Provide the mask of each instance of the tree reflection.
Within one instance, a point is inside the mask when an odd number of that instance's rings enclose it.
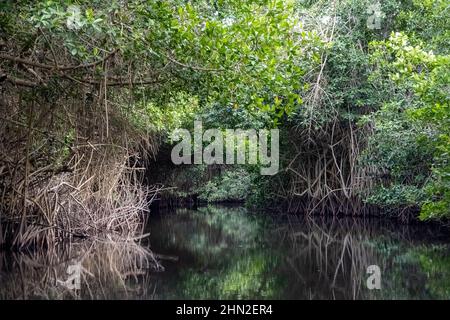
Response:
[[[317,217],[313,219],[289,215],[252,214],[241,208],[211,206],[193,210],[184,209],[172,214],[165,214],[150,220],[150,249],[158,254],[153,255],[147,246],[132,241],[119,243],[111,242],[76,243],[39,252],[0,254],[0,299],[242,299],[450,299],[450,255],[447,229],[442,233],[435,227],[394,224],[385,220],[372,220]],[[67,267],[80,260],[82,266],[80,290],[70,290],[59,283],[68,277]],[[381,290],[369,290],[366,286],[368,265],[378,265],[381,270]]]
[[[365,299],[400,298],[448,298],[448,281],[441,282],[443,278],[448,279],[449,255],[447,243],[442,242],[435,228],[399,225],[385,220],[372,220],[337,218],[309,218],[290,216],[253,215],[246,212],[243,208],[209,207],[194,211],[183,210],[174,215],[165,216],[157,227],[165,235],[156,234],[154,246],[163,248],[180,257],[180,261],[169,272],[170,276],[163,276],[158,298],[228,299],[234,298],[257,299],[261,298],[280,299]],[[366,286],[367,266],[377,264],[382,271],[382,290],[369,290]],[[431,253],[433,261],[439,260],[434,269],[424,262],[430,258]],[[441,242],[440,246],[432,245]],[[432,291],[429,286],[436,287]]]

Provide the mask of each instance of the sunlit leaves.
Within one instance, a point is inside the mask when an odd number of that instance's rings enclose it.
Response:
[[[422,204],[421,219],[436,218],[450,215],[450,184],[448,176],[450,175],[450,141],[449,137],[450,131],[450,55],[437,55],[431,50],[425,50],[421,41],[416,41],[415,45],[411,44],[412,40],[405,33],[395,33],[386,41],[372,43],[374,50],[372,57],[380,67],[387,71],[391,80],[407,94],[412,92],[413,96],[405,100],[409,106],[405,113],[409,118],[403,118],[409,129],[401,128],[399,132],[413,134],[419,146],[427,146],[428,152],[433,160],[426,163],[432,175],[423,188],[429,196],[423,201],[417,201]],[[385,118],[378,122],[378,126],[391,123],[392,119]],[[385,133],[390,131],[382,128]],[[399,140],[404,142],[404,136]],[[404,151],[406,148],[398,148]],[[419,129],[414,131],[410,128]]]

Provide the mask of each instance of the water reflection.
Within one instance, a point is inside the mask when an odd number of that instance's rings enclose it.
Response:
[[[150,278],[151,270],[157,271],[162,268],[157,261],[153,260],[149,251],[135,242],[97,242],[73,244],[57,247],[44,252],[32,252],[12,253],[0,252],[0,299],[122,299],[144,297],[152,297],[154,287]]]
[[[158,289],[155,297],[162,299],[230,299],[234,298],[253,299],[405,299],[450,298],[450,255],[446,230],[422,226],[401,226],[388,221],[352,219],[306,219],[293,216],[269,216],[265,214],[250,214],[241,208],[207,207],[196,211],[180,210],[174,215],[166,215],[152,222],[152,248],[180,257],[177,263],[166,263],[167,270],[158,276]],[[377,264],[382,271],[382,290],[368,290],[366,284],[367,266]]]
[[[243,208],[236,208],[211,206],[193,210],[182,209],[174,213],[151,217],[149,225],[149,243],[82,243],[42,252],[15,254],[0,252],[0,299],[251,299],[450,299],[450,257],[448,231],[434,227],[397,225],[385,220],[339,219],[322,218],[308,219],[286,215],[271,216],[265,213],[249,213]],[[62,280],[68,279],[67,268],[77,262],[82,262],[81,285],[80,290],[72,290],[60,284]],[[369,290],[366,286],[366,267],[375,264],[381,268],[381,290]],[[158,253],[156,262],[148,249]]]

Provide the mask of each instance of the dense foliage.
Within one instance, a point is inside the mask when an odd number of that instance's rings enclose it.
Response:
[[[446,22],[450,17],[447,1],[415,1],[399,13],[397,32],[393,32],[386,40],[371,42],[371,57],[375,72],[370,76],[375,86],[387,94],[382,107],[374,116],[377,131],[371,140],[372,163],[389,169],[392,183],[388,189],[384,188],[384,194],[398,204],[405,205],[418,205],[422,207],[420,218],[437,218],[450,215],[450,169],[449,164],[450,152],[450,111],[449,107],[450,95],[450,56],[448,55],[450,30]]]
[[[147,154],[157,155],[159,148],[170,152],[170,133],[176,128],[192,128],[194,119],[203,119],[204,128],[280,128],[280,172],[274,178],[256,175],[258,165],[210,169],[202,167],[159,168],[168,171],[148,182],[177,187],[184,195],[195,194],[208,201],[246,200],[253,206],[274,206],[294,211],[364,214],[373,207],[402,218],[407,210],[423,219],[448,217],[450,213],[449,22],[450,9],[447,0],[387,0],[376,3],[370,0],[311,1],[307,0],[217,0],[213,1],[155,0],[104,1],[96,0],[62,0],[28,1],[1,1],[0,8],[0,75],[2,98],[0,185],[2,211],[15,213],[7,219],[20,220],[19,234],[25,230],[30,216],[35,223],[57,225],[65,220],[55,211],[64,209],[55,199],[55,177],[81,191],[109,201],[114,209],[130,187],[123,182],[130,168],[147,165]],[[77,198],[78,211],[83,215],[92,217],[89,201]],[[88,166],[94,180],[88,179],[83,166]],[[54,209],[45,203],[56,203]]]

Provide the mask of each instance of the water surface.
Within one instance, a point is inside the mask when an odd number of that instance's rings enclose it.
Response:
[[[373,299],[431,299],[450,299],[450,257],[448,231],[423,225],[407,226],[380,219],[319,218],[307,219],[289,215],[279,215],[273,216],[262,213],[249,213],[244,208],[206,207],[196,211],[183,209],[172,215],[165,215],[152,221],[152,246],[154,250],[178,257],[178,261],[164,263],[166,270],[158,276],[157,298],[166,299]],[[367,267],[371,265],[378,265],[381,271],[381,290],[369,290],[366,284],[368,276]]]
[[[0,252],[0,299],[294,299],[450,299],[450,243],[447,229],[421,225],[402,225],[381,219],[317,218],[311,219],[290,215],[272,215],[260,212],[249,212],[241,207],[208,206],[196,210],[180,209],[175,212],[151,216],[148,224],[149,238],[140,244],[105,242],[73,244],[69,249],[54,249],[47,252],[11,253]],[[79,291],[68,288],[61,284],[69,277],[68,268],[79,262],[82,266]],[[371,265],[379,266],[381,273],[381,290],[369,290],[366,285],[367,269]],[[148,257],[148,249],[157,254],[157,260]]]

